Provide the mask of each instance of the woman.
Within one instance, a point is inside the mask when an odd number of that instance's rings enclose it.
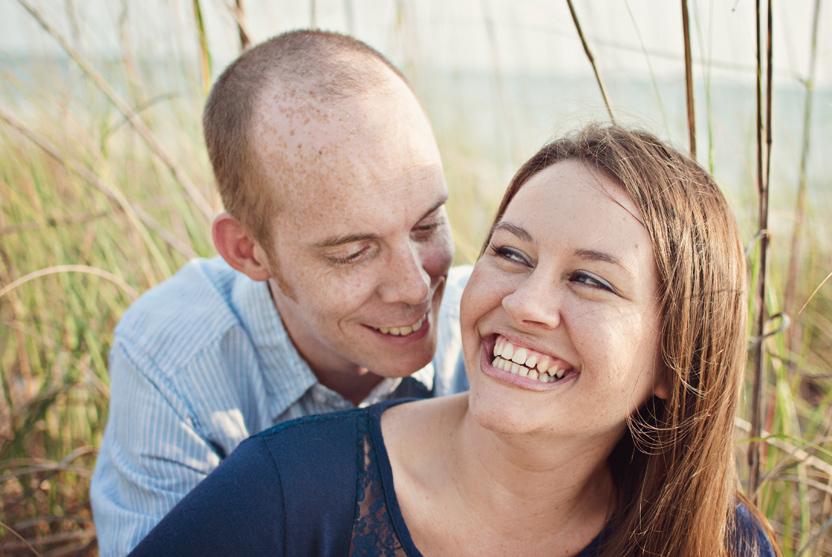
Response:
[[[775,555],[762,518],[736,491],[733,432],[745,356],[746,298],[744,256],[735,221],[717,186],[699,166],[647,133],[595,126],[546,146],[521,168],[510,184],[461,302],[461,329],[471,389],[467,395],[403,404],[397,402],[283,424],[246,442],[167,517],[136,550],[136,554],[437,555]]]

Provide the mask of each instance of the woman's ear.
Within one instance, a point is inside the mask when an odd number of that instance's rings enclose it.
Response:
[[[212,223],[212,236],[215,247],[223,259],[234,269],[245,274],[254,281],[265,281],[272,277],[266,259],[266,253],[248,231],[246,227],[229,213],[225,212],[218,215]]]
[[[664,374],[657,374],[657,378],[653,390],[653,395],[663,400],[667,400],[669,397],[669,392],[668,381]]]

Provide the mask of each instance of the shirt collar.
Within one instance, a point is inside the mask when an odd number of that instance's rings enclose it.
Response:
[[[240,312],[240,319],[246,329],[255,348],[263,376],[263,382],[268,395],[268,405],[271,418],[276,418],[302,397],[307,390],[317,383],[317,379],[307,363],[298,353],[285,328],[270,295],[267,282],[258,282],[243,276],[235,287],[233,295],[235,305]]]

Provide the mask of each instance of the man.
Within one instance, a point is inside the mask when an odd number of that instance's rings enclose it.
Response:
[[[116,330],[110,357],[111,389],[110,416],[90,489],[101,555],[126,554],[186,494],[245,438],[286,420],[402,396],[426,397],[457,392],[468,388],[460,356],[457,303],[469,270],[449,270],[453,255],[452,238],[444,206],[448,195],[437,147],[423,109],[402,76],[381,55],[360,42],[335,34],[304,30],[281,35],[243,54],[217,81],[205,107],[203,132],[226,210],[213,221],[213,241],[222,259],[192,261],[172,278],[144,295],[126,312]]]

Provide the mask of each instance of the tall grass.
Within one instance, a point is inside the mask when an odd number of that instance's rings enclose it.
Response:
[[[159,78],[160,67],[142,63],[125,38],[116,62],[92,58],[78,43],[61,32],[56,18],[70,15],[40,9],[27,0],[18,0],[21,12],[39,25],[44,40],[57,41],[66,57],[36,76],[20,67],[0,71],[0,392],[0,555],[96,555],[87,489],[106,420],[109,388],[107,354],[115,324],[134,297],[168,277],[191,257],[213,255],[208,223],[218,206],[200,133],[200,114],[212,61],[204,12],[207,3],[194,0],[188,5],[191,35],[180,39],[193,42],[195,56],[175,60],[163,70],[176,75],[177,87]],[[739,419],[738,458],[746,488],[772,522],[786,555],[832,555],[832,539],[826,535],[832,511],[832,295],[821,287],[801,313],[800,309],[832,270],[832,253],[807,200],[819,186],[806,172],[812,117],[805,116],[798,203],[793,215],[801,242],[772,243],[767,263],[760,246],[771,234],[765,221],[757,221],[759,192],[749,180],[736,208],[747,230],[752,278],[769,269],[765,283],[756,277],[750,287],[760,293],[752,315],[764,315],[757,330],[749,334],[751,348],[759,354],[761,395],[756,423],[752,425],[752,364],[744,410]],[[455,130],[435,119],[451,192],[449,210],[454,224],[458,262],[473,261],[498,197],[489,185],[506,179],[488,163],[494,152],[477,148],[466,128]],[[605,58],[592,38],[593,18],[569,2],[575,40],[580,41],[610,119],[628,108],[601,79]],[[498,16],[486,10],[480,20],[494,66],[494,102],[482,109],[496,115],[511,114],[512,74],[502,70],[505,53],[500,52]],[[227,3],[227,20],[241,48],[256,38],[246,19],[250,2]],[[406,43],[419,47],[407,17],[409,2],[400,0],[391,34],[413,33]],[[673,125],[665,108],[675,104],[652,71],[650,76],[667,129]],[[494,118],[498,136],[520,142],[521,127],[502,116]],[[349,28],[361,29],[357,3],[343,2]],[[323,4],[304,4],[311,25],[325,18]],[[758,447],[758,474],[745,466],[748,447]],[[752,135],[770,133],[773,123],[761,121]],[[424,97],[430,97],[428,77],[416,81]],[[420,72],[418,59],[407,58],[406,71]],[[679,43],[691,36],[677,20]],[[753,152],[744,152],[749,169],[758,165]],[[644,45],[627,56],[652,56]],[[697,77],[692,71],[684,86],[692,91]],[[508,145],[512,158],[522,158],[518,145]],[[812,69],[808,71],[806,96],[812,95]],[[709,133],[709,166],[713,169],[713,148]],[[679,74],[685,74],[685,60],[679,57]],[[708,88],[708,130],[712,115]],[[125,3],[121,19],[131,17]],[[787,151],[775,144],[774,155]]]

